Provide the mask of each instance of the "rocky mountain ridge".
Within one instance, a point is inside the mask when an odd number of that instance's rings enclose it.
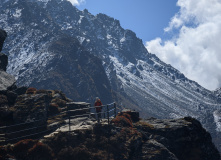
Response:
[[[71,3],[65,0],[42,1],[24,0],[5,0],[0,5],[0,24],[9,34],[5,47],[5,51],[9,56],[9,64],[7,71],[16,77],[18,85],[36,86],[38,88],[49,86],[53,89],[63,90],[68,96],[78,101],[85,101],[92,102],[94,97],[98,96],[105,102],[113,100],[118,101],[120,106],[128,106],[142,112],[141,113],[143,117],[150,116],[161,118],[177,118],[185,116],[191,116],[197,118],[215,138],[219,134],[219,121],[213,121],[220,118],[214,113],[219,111],[221,99],[212,92],[202,87],[195,82],[188,79],[181,73],[170,65],[166,64],[153,54],[149,53],[134,32],[122,28],[119,21],[104,14],[92,15],[87,10],[81,11],[71,5]],[[85,55],[87,60],[82,63],[77,55]],[[66,37],[65,43],[60,42],[61,37]],[[71,43],[75,43],[74,48],[68,47]],[[70,39],[70,44],[66,43]]]
[[[36,5],[25,1],[19,1],[19,3],[14,3],[14,1],[8,1],[5,3],[17,7],[17,12],[23,8],[22,12],[24,16],[15,18],[16,16],[8,20],[13,21],[17,24],[21,22],[25,25],[23,26],[18,25],[19,36],[15,38],[9,36],[8,39],[9,43],[6,43],[6,48],[16,43],[16,47],[9,47],[11,48],[9,52],[15,53],[13,57],[9,56],[10,65],[8,67],[8,72],[13,74],[16,77],[18,86],[20,85],[27,86],[32,86],[38,88],[43,88],[63,90],[70,98],[80,101],[86,101],[84,100],[92,101],[96,96],[100,95],[106,103],[112,102],[110,85],[102,66],[102,62],[84,49],[75,38],[69,36],[61,32],[53,21],[49,18],[43,19],[47,16],[47,12]],[[99,74],[100,78],[95,76],[95,72]],[[97,69],[92,71],[92,67]],[[12,35],[9,29],[9,35]],[[33,17],[39,17],[36,19]],[[42,24],[39,26],[36,24]],[[37,53],[35,49],[38,49]],[[40,14],[40,16],[35,14]]]

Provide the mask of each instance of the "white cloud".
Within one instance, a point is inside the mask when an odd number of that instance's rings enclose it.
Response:
[[[180,6],[180,10],[171,20],[168,27],[164,29],[167,32],[173,31],[173,30],[178,28],[179,32],[177,36],[171,40],[163,41],[159,38],[148,42],[146,42],[146,47],[150,52],[155,54],[164,61],[172,65],[178,69],[182,72],[189,78],[196,81],[203,86],[208,89],[213,90],[221,86],[221,0],[178,0],[177,5]]]
[[[70,1],[73,5],[77,6],[75,5],[79,5],[86,2],[85,1],[85,0],[67,0]]]

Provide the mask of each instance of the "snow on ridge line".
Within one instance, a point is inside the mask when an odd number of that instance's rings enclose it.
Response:
[[[215,107],[217,105],[213,103],[209,103],[205,100],[203,98],[200,94],[189,92],[191,91],[184,89],[186,88],[182,86],[175,82],[171,84],[169,80],[167,80],[166,75],[159,75],[158,71],[147,72],[149,68],[148,63],[143,62],[143,70],[139,71],[141,76],[143,79],[142,80],[137,77],[131,70],[135,65],[131,63],[129,63],[126,65],[121,64],[117,58],[113,56],[109,56],[110,60],[112,61],[118,78],[122,83],[123,86],[134,88],[134,87],[139,88],[139,90],[147,94],[151,95],[160,101],[166,104],[167,104],[176,111],[177,109],[180,110],[180,114],[186,112],[185,115],[188,116],[190,112],[187,110],[192,111],[194,115],[198,108],[199,104],[208,106],[207,105]],[[175,103],[171,105],[169,105],[170,100],[168,100],[168,98],[172,100],[172,99],[182,105],[180,106]],[[140,60],[138,64],[142,64],[142,61]],[[174,84],[176,87],[172,89],[172,87]],[[192,107],[188,109],[189,108],[185,106],[192,106]],[[184,107],[184,109],[181,113],[182,107]],[[156,88],[154,89],[156,90],[152,90],[152,87]],[[159,96],[161,95],[165,95],[163,97]]]

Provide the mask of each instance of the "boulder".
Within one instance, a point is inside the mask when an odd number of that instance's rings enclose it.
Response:
[[[3,45],[4,42],[7,36],[7,34],[4,30],[0,29],[0,53],[2,51]]]
[[[206,160],[207,159],[215,160],[221,159],[218,151],[214,144],[212,143],[212,139],[210,135],[202,126],[199,121],[190,117],[186,117],[181,119],[155,119],[153,118],[147,119],[142,122],[143,126],[142,130],[147,132],[152,135],[148,139],[156,141],[161,145],[165,146],[169,152],[168,152],[164,149],[163,149],[167,156],[177,158],[181,160],[198,159]],[[159,150],[160,146],[155,142],[151,141],[151,145],[149,140],[146,149],[155,144],[151,151],[148,149],[144,152],[149,152],[156,153],[155,149]],[[168,153],[170,152],[176,156],[174,157]],[[153,157],[159,155],[152,154]]]
[[[148,140],[142,147],[142,149],[143,159],[154,160],[178,160],[178,158],[172,153],[162,144],[157,142],[158,141],[152,140]]]
[[[2,70],[6,71],[6,68],[8,64],[8,56],[2,53],[0,53],[0,70]]]
[[[14,77],[13,76],[8,74],[4,71],[0,70],[0,91],[3,90],[7,90],[15,87],[12,86],[15,86],[16,81]]]
[[[0,91],[12,90],[16,88],[15,84],[16,82],[15,78],[11,75],[10,75],[5,72],[6,70],[6,68],[8,64],[8,59],[7,55],[6,55],[2,53],[0,53]],[[5,38],[6,40],[7,34],[4,30],[0,29],[0,52],[2,49],[3,45]]]

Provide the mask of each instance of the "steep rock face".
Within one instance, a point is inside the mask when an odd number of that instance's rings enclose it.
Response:
[[[71,3],[65,0],[42,1],[26,0],[7,0],[0,4],[0,25],[7,31],[9,36],[4,50],[8,53],[10,64],[7,70],[17,78],[20,85],[24,83],[28,86],[33,85],[34,87],[41,88],[48,86],[52,88],[61,88],[67,95],[76,100],[81,100],[90,102],[95,95],[107,102],[106,96],[111,95],[111,88],[120,105],[138,109],[143,117],[148,116],[152,116],[160,118],[176,118],[184,116],[193,116],[200,120],[205,127],[214,135],[217,135],[213,112],[220,108],[220,99],[211,92],[202,87],[195,82],[188,79],[181,73],[170,65],[166,64],[153,54],[149,53],[145,48],[141,40],[137,38],[134,32],[122,28],[119,21],[104,14],[92,15],[86,10],[80,11],[71,5]],[[89,66],[98,67],[102,67],[101,72],[94,72],[93,68],[87,67],[82,69],[86,62],[81,63],[79,68],[70,69],[67,74],[61,69],[69,66],[76,67],[73,62],[66,59],[60,53],[54,55],[50,46],[66,34],[70,37],[70,42],[73,42],[72,38],[77,38],[81,46],[83,46],[87,54],[81,54],[89,57],[85,59],[94,59],[90,54],[97,56],[100,60],[97,66],[93,65],[94,60]],[[108,90],[103,98],[103,89]],[[63,47],[62,52],[70,53]],[[98,76],[96,74],[103,74],[103,69],[106,75]],[[91,78],[97,78],[96,82]],[[89,76],[87,71],[91,71]],[[99,84],[102,79],[101,85],[96,85]],[[71,78],[72,74],[75,78]],[[65,62],[71,62],[70,64]]]
[[[14,86],[15,82],[15,78],[14,77],[10,75],[5,72],[6,70],[6,68],[8,64],[8,56],[2,53],[0,53],[0,91],[7,91],[5,90],[10,89]],[[0,51],[2,50],[3,44],[7,36],[6,32],[4,30],[0,29]]]
[[[218,88],[214,91],[213,92],[217,97],[221,98],[221,88]]]
[[[67,96],[75,100],[93,102],[95,96],[100,96],[104,103],[109,103],[112,101],[111,88],[108,79],[102,66],[102,62],[96,57],[84,50],[84,49],[79,43],[76,39],[69,37],[65,35],[56,39],[50,43],[48,48],[47,55],[51,58],[47,59],[47,64],[45,61],[41,61],[41,66],[35,66],[40,62],[36,59],[26,68],[32,68],[32,70],[25,70],[24,68],[22,75],[18,79],[18,84],[23,85],[35,86],[37,88],[41,89],[45,88],[61,90],[65,92]],[[28,82],[26,78],[26,77],[29,77]],[[41,77],[38,75],[41,74]]]
[[[60,28],[53,21],[48,13],[36,3],[31,3],[27,1],[19,1],[15,3],[12,1],[3,2],[3,7],[15,7],[16,13],[12,12],[7,12],[0,10],[8,15],[10,18],[6,21],[1,21],[11,35],[15,35],[9,27],[6,27],[7,23],[15,23],[19,26],[17,29],[20,35],[13,38],[9,36],[8,42],[6,46],[9,50],[5,49],[10,53],[16,53],[12,56],[9,56],[10,66],[8,66],[8,72],[12,73],[17,79],[17,84],[20,86],[30,86],[38,88],[53,89],[63,90],[69,98],[79,101],[87,101],[92,103],[94,101],[94,97],[98,96],[103,99],[104,103],[112,102],[111,87],[104,70],[102,66],[102,62],[100,60],[84,50],[84,49],[75,38],[68,36],[64,33],[62,33]],[[17,47],[12,47],[16,43]],[[22,26],[18,24],[22,22]]]
[[[7,117],[11,115],[11,111],[9,110],[9,106],[14,104],[15,100],[17,97],[16,93],[10,91],[16,88],[15,83],[15,78],[11,75],[5,72],[8,62],[8,58],[5,54],[1,53],[0,54],[0,121],[1,121],[8,118]],[[6,32],[4,30],[0,29],[0,50],[1,52],[4,41],[7,36]]]

